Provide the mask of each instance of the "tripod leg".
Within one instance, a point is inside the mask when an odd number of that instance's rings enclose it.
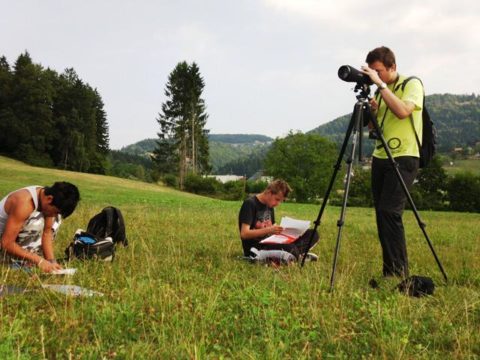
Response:
[[[377,121],[375,117],[371,114],[369,106],[366,107],[365,115],[370,117],[369,118],[374,127],[375,132],[380,140],[382,145],[386,152],[388,158],[393,167],[397,177],[405,194],[410,205],[413,211],[418,224],[423,233],[429,247],[442,274],[446,282],[448,282],[448,279],[443,267],[435,251],[428,235],[425,229],[426,225],[421,219],[413,200],[405,183],[398,167],[398,163],[394,159],[379,126]]]
[[[346,181],[345,184],[340,218],[337,223],[338,231],[334,255],[332,267],[332,271],[330,281],[330,291],[332,291],[334,286],[335,277],[337,262],[340,246],[341,237],[346,214],[346,210],[352,175],[352,167],[356,149],[358,139],[361,129],[363,109],[363,102],[357,102],[354,109],[354,114],[355,116],[353,134],[352,139],[351,152],[349,157],[347,160],[348,167],[347,165]]]
[[[303,256],[301,263],[301,267],[303,267],[305,262],[306,256],[311,248],[313,241],[314,236],[320,223],[332,189],[337,175],[339,170],[340,170],[344,155],[349,142],[350,137],[355,124],[355,121],[357,109],[355,106],[348,128],[336,163],[334,166],[334,171],[330,179],[330,181],[323,199],[321,207],[317,217],[314,223],[314,228],[310,235],[307,247],[305,251],[301,256]]]

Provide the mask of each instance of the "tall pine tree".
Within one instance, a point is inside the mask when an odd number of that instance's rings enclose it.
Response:
[[[20,141],[22,133],[22,125],[16,117],[12,107],[12,98],[13,74],[8,63],[6,58],[3,55],[0,59],[0,153],[5,154],[12,154],[16,149]]]
[[[166,102],[162,104],[162,110],[157,120],[160,126],[160,131],[158,135],[157,147],[154,151],[153,158],[161,175],[178,173],[180,188],[183,188],[184,179],[188,172],[197,173],[206,173],[210,171],[208,137],[208,131],[205,127],[208,116],[205,110],[205,103],[202,98],[202,94],[205,84],[198,67],[194,62],[190,66],[185,62],[180,62],[170,74],[166,85],[165,94],[167,98]]]
[[[49,74],[39,65],[33,63],[29,54],[26,52],[18,57],[14,67],[12,90],[10,101],[11,107],[15,116],[18,120],[22,127],[22,132],[17,144],[17,148],[13,153],[15,157],[26,160],[33,164],[43,166],[52,166],[53,164],[48,153],[51,149],[51,140],[54,128],[54,120],[52,114],[52,102],[54,91]]]

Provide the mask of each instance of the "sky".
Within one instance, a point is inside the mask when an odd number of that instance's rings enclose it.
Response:
[[[261,134],[273,137],[283,137],[291,130],[306,132],[338,117],[351,112],[356,101],[353,84],[341,81],[337,75],[338,67],[346,64],[359,68],[364,64],[366,54],[375,47],[386,45],[395,52],[399,73],[421,77],[427,93],[480,94],[480,0],[405,0],[401,1],[341,0],[96,0],[0,0],[0,52],[12,65],[21,53],[28,51],[34,62],[62,73],[66,68],[74,68],[81,79],[98,90],[104,102],[110,131],[110,148],[117,149],[147,138],[155,138],[159,128],[156,119],[166,98],[164,92],[169,75],[179,62],[197,63],[205,82],[203,95],[209,116],[206,127],[212,134]]]

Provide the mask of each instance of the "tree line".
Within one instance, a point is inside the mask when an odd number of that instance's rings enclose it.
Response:
[[[264,173],[274,178],[283,178],[294,188],[288,200],[303,203],[321,203],[326,191],[338,157],[338,151],[335,143],[317,134],[290,133],[284,138],[275,139],[265,157],[263,164]],[[410,192],[417,208],[423,210],[480,212],[480,176],[467,172],[462,172],[452,175],[448,175],[442,165],[442,160],[441,156],[435,156],[429,166],[420,170],[417,179]],[[255,186],[254,182],[243,180],[222,184],[212,178],[207,178],[188,176],[185,185],[185,190],[200,194],[232,200],[239,200],[245,198],[253,190],[258,193],[264,189]],[[348,201],[348,206],[365,207],[373,207],[370,169],[359,164],[352,168],[352,181]],[[346,162],[342,161],[342,168],[335,180],[328,204],[341,206],[343,196]]]
[[[53,167],[82,172],[105,173],[106,159],[109,152],[109,136],[107,119],[102,99],[98,91],[80,79],[72,67],[60,74],[33,62],[28,51],[18,56],[12,68],[4,55],[0,59],[0,153],[38,166]]]
[[[180,62],[170,74],[165,89],[166,100],[163,104],[157,120],[160,127],[151,160],[134,155],[128,155],[109,150],[108,122],[100,94],[77,75],[73,68],[67,69],[61,74],[33,63],[29,53],[19,55],[12,68],[5,57],[0,57],[0,153],[35,165],[60,168],[69,170],[113,175],[149,181],[156,181],[161,178],[167,183],[189,191],[233,200],[243,198],[249,191],[258,190],[265,184],[244,181],[222,184],[214,179],[202,176],[210,172],[208,131],[205,127],[208,116],[202,95],[205,84],[197,65]],[[242,165],[242,174],[249,172],[250,166],[262,167],[265,175],[286,179],[293,186],[292,201],[318,203],[324,194],[338,153],[335,143],[317,134],[291,133],[287,137],[275,139],[268,150],[249,157]],[[470,211],[480,211],[480,177],[466,173],[447,177],[438,158],[430,167],[422,170],[412,191],[418,209]],[[350,204],[356,206],[371,206],[370,175],[359,167],[355,172],[351,191]],[[336,203],[335,194],[341,194],[342,180],[338,177],[331,203]],[[468,103],[464,109],[469,118],[476,119],[478,112],[468,110]],[[476,102],[477,96],[461,98],[467,103]],[[479,124],[470,122],[470,129]]]

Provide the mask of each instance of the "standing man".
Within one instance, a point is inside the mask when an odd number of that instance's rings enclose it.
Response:
[[[406,185],[410,188],[417,174],[419,163],[419,148],[416,140],[415,131],[422,140],[422,110],[424,93],[422,84],[418,79],[414,78],[407,82],[405,88],[401,87],[406,78],[398,73],[394,54],[388,47],[379,47],[369,52],[366,59],[367,66],[362,67],[363,72],[369,76],[378,89],[375,98],[371,100],[371,108],[375,113],[379,126],[383,133],[386,143],[399,167],[399,170]],[[383,255],[383,276],[408,276],[408,261],[402,216],[407,198],[383,147],[378,139],[373,153],[371,178],[373,197],[376,213],[377,227]]]
[[[1,248],[4,254],[4,259],[9,259],[36,264],[43,272],[49,272],[62,268],[56,263],[53,250],[53,241],[55,233],[61,222],[61,217],[66,218],[75,210],[80,197],[76,186],[67,182],[55,182],[52,187],[31,186],[14,191],[3,198],[0,202],[0,226]]]
[[[273,180],[266,188],[263,192],[246,199],[243,203],[239,213],[239,229],[243,248],[244,256],[250,256],[254,254],[249,250],[253,247],[259,250],[261,249],[270,250],[284,250],[291,253],[297,258],[307,250],[310,235],[313,230],[309,229],[299,238],[294,242],[290,244],[260,244],[260,241],[268,236],[281,233],[283,229],[281,226],[275,224],[275,219],[274,208],[283,202],[291,191],[291,189],[287,182],[282,180]],[[316,232],[312,241],[312,247],[318,240],[318,235]]]

